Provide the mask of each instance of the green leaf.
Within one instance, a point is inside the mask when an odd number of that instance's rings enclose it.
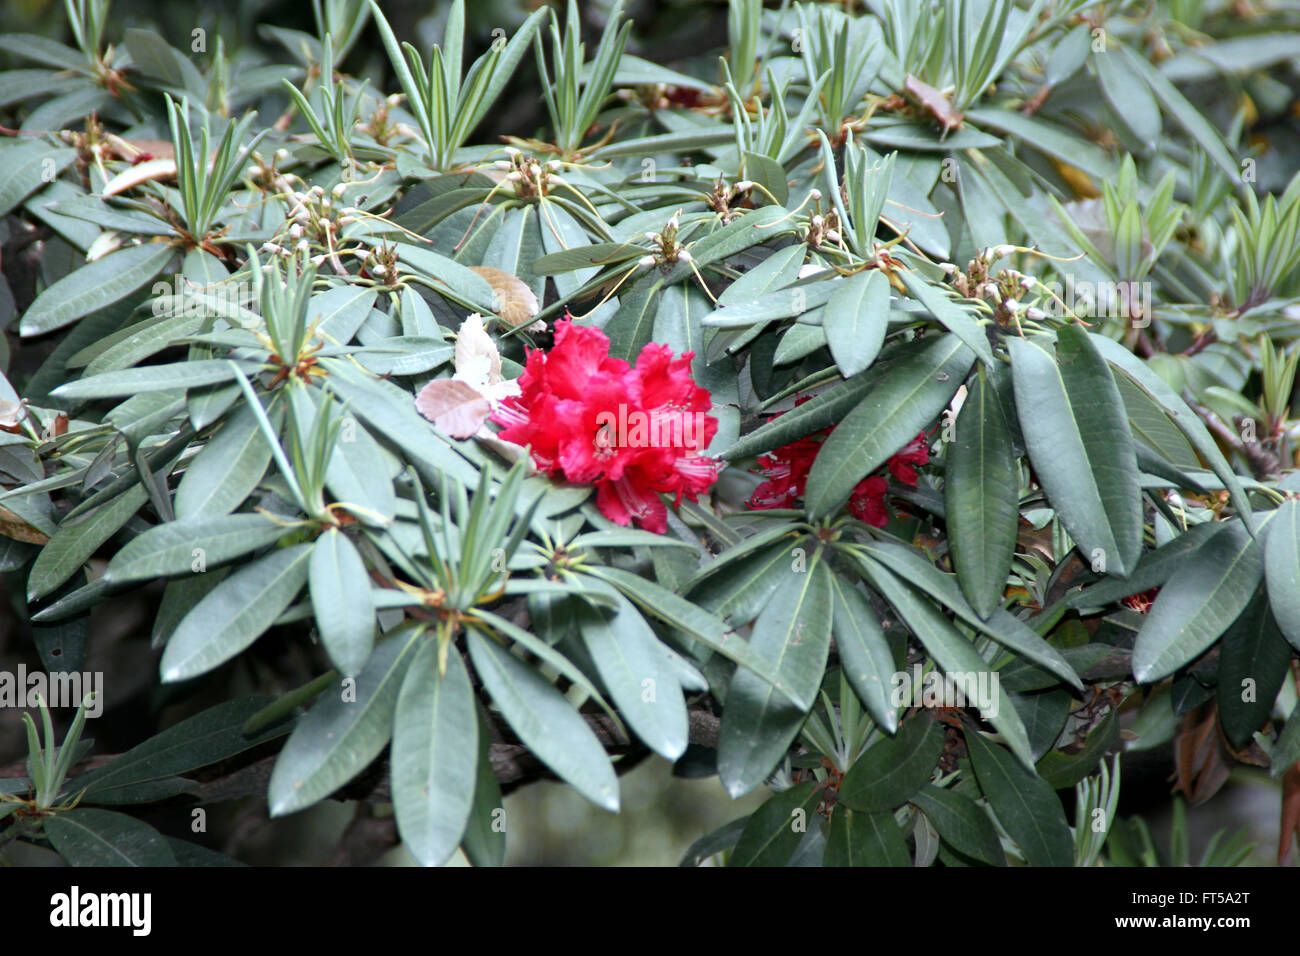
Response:
[[[1139,388],[1162,407],[1230,492],[1234,506],[1253,534],[1255,525],[1251,503],[1237,476],[1203,422],[1175,391],[1144,362],[1120,343],[1102,336],[1091,336],[1092,342],[1110,365],[1126,375]]]
[[[888,281],[878,269],[857,273],[837,284],[825,310],[823,325],[830,350],[842,374],[848,378],[867,369],[880,351],[887,330],[890,307],[890,289]]]
[[[1096,769],[1104,754],[1113,749],[1119,741],[1119,726],[1117,715],[1112,710],[1101,723],[1089,732],[1083,748],[1076,753],[1068,754],[1058,749],[1049,750],[1038,762],[1036,772],[1052,789],[1059,790],[1073,787]]]
[[[182,574],[198,573],[272,544],[286,533],[286,529],[261,513],[242,513],[158,524],[134,538],[118,551],[109,564],[105,577],[111,583],[118,584]]]
[[[1092,59],[1103,93],[1114,114],[1148,151],[1154,149],[1161,133],[1161,117],[1155,100],[1143,79],[1137,75],[1128,59],[1115,55],[1114,48],[1101,52],[1093,52]]]
[[[330,372],[330,386],[355,414],[370,424],[378,434],[392,442],[412,459],[427,477],[435,479],[440,471],[470,486],[477,486],[479,474],[448,440],[439,437],[434,427],[416,412],[412,394],[395,385],[375,379],[349,363],[327,358],[320,363]]]
[[[236,369],[255,370],[260,367],[252,363],[237,363],[224,359],[200,359],[189,361],[139,367],[112,371],[67,383],[53,390],[51,395],[65,401],[97,399],[136,395],[142,393],[195,388],[227,381],[235,377]]]
[[[0,163],[3,163],[4,173],[0,175],[0,217],[6,216],[28,195],[44,184],[53,182],[67,165],[78,155],[76,149],[55,147],[42,142],[27,142],[0,149]]]
[[[317,538],[312,550],[308,571],[308,583],[317,629],[330,659],[344,676],[356,675],[363,668],[372,648],[376,623],[369,575],[361,556],[350,539],[337,528],[331,528]]]
[[[26,311],[19,325],[22,336],[35,336],[60,328],[116,302],[137,291],[160,273],[175,254],[172,247],[165,243],[146,243],[120,249],[74,271],[45,289]]]
[[[1073,840],[1061,804],[1052,788],[1037,775],[1025,769],[1004,749],[991,743],[972,728],[964,733],[976,779],[1003,828],[1014,840],[1031,866],[1072,866],[1074,859]]]
[[[950,333],[935,341],[923,351],[909,354],[884,374],[861,402],[840,422],[822,444],[808,478],[805,495],[806,508],[812,517],[825,517],[837,510],[848,498],[854,486],[909,442],[942,411],[958,388],[975,359],[974,354]]]
[[[493,312],[495,297],[490,284],[483,278],[466,266],[426,248],[404,243],[396,243],[393,247],[403,265],[412,271],[433,278],[432,288],[467,308],[485,313]]]
[[[732,821],[706,834],[691,844],[679,863],[679,867],[696,867],[717,854],[734,848],[741,834],[751,819],[747,816]]]
[[[396,515],[397,503],[388,463],[392,458],[370,434],[368,430],[353,420],[353,428],[344,413],[339,416],[344,421],[344,428],[331,456],[326,472],[326,484],[332,496],[340,503],[360,506],[386,519],[392,519]]]
[[[0,48],[21,58],[33,60],[64,70],[68,70],[85,75],[88,65],[83,54],[69,46],[39,35],[23,33],[10,33],[0,37]]]
[[[612,528],[610,529],[590,532],[579,535],[566,546],[568,550],[590,547],[624,548],[639,547],[674,547],[697,551],[697,544],[667,536],[631,528]]]
[[[1270,527],[1265,546],[1265,568],[1268,597],[1276,623],[1293,647],[1300,651],[1300,500],[1288,498],[1269,522]]]
[[[308,301],[308,321],[316,326],[316,335],[325,341],[345,345],[349,343],[364,323],[372,310],[377,294],[376,290],[350,285],[345,285],[316,294]]]
[[[1239,749],[1247,745],[1255,732],[1267,722],[1287,674],[1292,651],[1269,610],[1267,595],[1260,589],[1239,617],[1223,636],[1219,661],[1217,694],[1220,720],[1225,735],[1232,746]],[[1269,539],[1277,531],[1275,524],[1270,521]]]
[[[945,675],[960,676],[964,682],[975,682],[963,686],[986,687],[994,696],[986,708],[981,707],[981,714],[1001,732],[1008,745],[1027,767],[1033,764],[1027,733],[1010,697],[993,671],[965,637],[922,595],[901,581],[883,565],[861,554],[859,560],[871,583],[892,605]]]
[[[188,679],[212,670],[252,644],[291,603],[306,582],[311,546],[304,544],[273,551],[233,573],[203,598],[183,619],[168,643],[161,662],[162,679],[165,683]]]
[[[995,368],[995,362],[987,334],[975,317],[938,287],[933,285],[914,270],[901,273],[909,292],[930,314],[974,352],[987,367]]]
[[[1226,148],[1222,135],[1209,122],[1198,108],[1188,101],[1162,73],[1144,58],[1126,47],[1122,47],[1121,52],[1132,71],[1142,78],[1166,110],[1232,182],[1237,182],[1241,171]]]
[[[912,865],[912,859],[903,834],[891,812],[864,813],[855,811],[846,806],[838,806],[832,813],[824,860],[824,866],[882,866],[905,867]]]
[[[1179,567],[1162,587],[1140,628],[1135,643],[1132,661],[1133,675],[1140,683],[1150,683],[1164,678],[1205,652],[1245,609],[1263,575],[1264,556],[1259,542],[1248,533],[1241,521],[1234,519],[1226,524],[1197,550],[1195,560],[1189,560]]]
[[[1222,525],[1211,521],[1193,526],[1154,551],[1145,553],[1139,561],[1132,575],[1125,579],[1105,578],[1080,590],[1068,593],[1061,601],[1065,608],[1101,608],[1134,594],[1138,594],[1164,584],[1176,570],[1195,559],[1194,554],[1207,540],[1221,529]]]
[[[27,593],[29,601],[35,601],[49,594],[65,582],[145,504],[148,496],[142,485],[137,484],[100,507],[75,519],[65,521],[39,552],[28,576]]]
[[[744,172],[747,178],[757,183],[766,189],[780,206],[785,206],[789,197],[789,186],[786,173],[780,163],[765,155],[747,151],[743,156],[744,164]]]
[[[471,814],[462,839],[462,850],[473,866],[503,866],[506,847],[503,798],[500,785],[490,759],[490,735],[480,709],[476,708],[479,740],[475,789]]]
[[[174,508],[178,520],[228,514],[244,502],[261,481],[270,462],[272,452],[259,427],[257,418],[251,406],[242,406],[224,423],[187,467],[176,493]]]
[[[981,617],[987,618],[1000,606],[1014,554],[1019,523],[1019,480],[1010,428],[1004,416],[1002,403],[983,367],[968,385],[968,392],[956,421],[954,439],[948,446],[945,468],[945,514],[953,560],[963,593]]]
[[[926,815],[940,835],[951,847],[966,856],[992,866],[1005,866],[1006,860],[995,827],[984,810],[967,797],[948,789],[927,785],[913,795],[911,802]]]
[[[125,31],[124,44],[131,56],[131,61],[144,75],[162,80],[166,85],[180,89],[186,88],[187,72],[180,65],[182,59],[172,47],[156,33],[151,30],[129,28]]]
[[[171,837],[163,837],[175,856],[177,864],[182,867],[241,867],[246,865],[232,858],[197,844]]]
[[[882,737],[857,759],[845,775],[839,790],[839,802],[852,809],[867,813],[890,812],[911,799],[916,792],[929,781],[943,750],[944,736],[937,723],[927,714],[919,714],[902,722],[897,735]]]
[[[271,702],[270,697],[254,696],[225,701],[179,722],[118,756],[102,767],[71,779],[66,789],[73,792],[85,788],[87,800],[104,799],[125,788],[173,777],[227,759],[288,732],[292,722],[282,721],[252,735],[245,735],[242,729],[247,721]]]
[[[806,832],[811,818],[815,827],[815,810],[822,797],[810,781],[790,788],[770,798],[749,817],[728,861],[728,866],[782,866],[790,860]]]
[[[780,206],[764,206],[736,218],[726,225],[693,243],[690,250],[697,268],[702,269],[711,264],[735,255],[755,245],[775,239],[792,230],[789,220],[789,213]],[[679,264],[669,278],[671,282],[693,274],[689,267]],[[774,228],[783,222],[783,228]]]
[[[752,650],[773,663],[780,683],[805,710],[811,708],[820,687],[829,650],[832,622],[831,599],[831,571],[815,552],[809,559],[806,571],[801,564],[793,573],[793,579],[770,600],[760,613],[754,625],[750,641]]]
[[[861,293],[844,297],[846,290],[858,289],[871,284],[868,280],[879,272],[860,272],[846,281],[826,280],[767,291],[747,298],[732,297],[724,303],[720,299],[718,308],[703,316],[701,320],[704,325],[725,328],[743,328],[775,319],[798,316],[816,309],[840,297],[845,299],[844,306],[852,308],[855,314],[862,299]],[[886,279],[885,316],[881,321],[882,331],[887,322],[888,304],[888,287]]]
[[[1060,519],[1088,562],[1101,557],[1106,572],[1126,578],[1133,570],[1142,548],[1142,511],[1137,466],[1127,415],[1108,366],[1092,344],[1093,336],[1071,325],[1058,331],[1058,356],[1056,360],[1042,347],[1019,338],[1009,339],[1016,406],[1020,425],[1034,469]]]
[[[401,687],[395,714],[391,759],[392,794],[399,832],[410,853],[424,866],[441,866],[455,853],[465,831],[474,801],[479,760],[478,719],[473,688],[458,649],[449,648],[445,675],[438,672],[439,642],[425,639],[412,662]]]
[[[785,697],[773,692],[768,685],[750,686],[754,676],[745,671],[737,671],[728,687],[724,712],[719,730],[717,760],[719,778],[733,799],[751,791],[762,783],[786,754],[805,721],[806,709],[795,706]]]
[[[701,584],[698,574],[688,582],[692,599],[714,614],[724,618],[733,626],[739,626],[753,620],[767,603],[770,597],[785,578],[798,555],[794,552],[807,543],[803,538],[792,545],[770,546],[728,565],[719,573],[712,575]]]
[[[952,576],[935,568],[925,556],[914,547],[893,542],[864,542],[859,548],[895,573],[907,579],[917,590],[934,598],[956,613],[957,617],[1009,649],[1051,672],[1078,689],[1083,690],[1083,683],[1065,658],[1032,629],[1007,611],[997,608],[987,619],[980,617],[964,599]]]
[[[983,125],[1008,134],[1019,142],[1064,161],[1099,179],[1111,179],[1115,174],[1115,164],[1101,148],[1081,138],[1076,134],[1055,124],[1011,110],[988,107],[967,110],[964,116]],[[1085,30],[1082,37],[1088,38]]]
[[[851,379],[835,383],[813,397],[742,437],[722,453],[723,457],[732,461],[766,452],[797,440],[839,422],[882,382],[883,378],[903,365],[919,361],[938,367],[943,361],[942,355],[955,340],[946,337],[915,340],[887,350],[867,371]]]
[[[660,299],[660,292],[664,284],[662,278],[656,275],[637,280],[627,292],[620,297],[619,308],[604,325],[603,329],[610,339],[610,356],[634,363],[641,350],[651,339]]]
[[[662,646],[636,609],[619,594],[620,605],[613,615],[599,608],[580,605],[575,614],[584,645],[610,697],[622,716],[646,745],[669,761],[675,761],[684,753],[688,742],[688,719],[681,687],[671,670],[667,668]]]
[[[754,673],[762,680],[774,686],[780,685],[780,677],[767,661],[755,653],[750,644],[727,626],[726,622],[662,586],[621,569],[608,566],[592,566],[587,569],[589,573],[612,583],[644,610],[729,660]]]
[[[475,631],[469,633],[468,644],[475,670],[508,723],[539,759],[593,803],[612,812],[617,812],[619,801],[617,779],[604,749],[581,716],[557,689],[533,667],[525,663],[495,641]]]
[[[790,747],[820,686],[829,648],[831,617],[829,571],[815,554],[806,572],[787,571],[782,585],[786,593],[776,593],[761,611],[754,626],[750,647],[775,671],[785,694],[747,670],[737,670],[729,684],[718,740],[718,771],[722,784],[734,798],[759,786]]]
[[[176,859],[162,835],[148,824],[122,813],[98,809],[78,808],[47,817],[44,822],[44,830],[54,848],[70,865],[78,867],[131,867],[176,866]]]
[[[341,686],[322,695],[296,727],[279,756],[271,776],[268,799],[271,816],[280,816],[304,809],[332,793],[367,767],[388,743],[393,732],[393,718],[401,688],[409,666],[422,645],[423,627],[395,631],[377,645],[364,670],[355,678],[344,678]]]
[[[875,721],[891,735],[898,730],[898,711],[890,702],[889,684],[897,668],[893,656],[874,611],[850,580],[831,574],[833,634],[842,669],[854,691]]]

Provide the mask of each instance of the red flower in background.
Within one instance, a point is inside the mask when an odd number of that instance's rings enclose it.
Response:
[[[1149,611],[1161,588],[1157,586],[1147,590],[1121,598],[1120,603],[1130,609],[1144,615]]]
[[[609,340],[601,330],[572,324],[568,319],[556,323],[554,347],[549,351],[530,350],[520,384],[521,395],[505,400],[492,419],[504,427],[499,438],[529,447],[534,461],[541,470],[573,482],[595,484],[597,505],[605,516],[623,526],[635,519],[639,526],[659,534],[668,530],[662,492],[694,500],[717,480],[717,462],[700,454],[717,432],[717,419],[706,413],[712,408],[711,393],[696,384],[691,375],[691,351],[675,357],[669,348],[652,342],[644,347],[634,367],[608,354]]]
[[[759,458],[759,464],[767,478],[755,490],[748,501],[749,507],[756,509],[789,508],[804,494],[807,478],[824,439],[835,427],[830,426],[810,436],[799,439]],[[887,482],[883,476],[871,475],[859,482],[851,492],[847,507],[853,516],[874,527],[884,527],[888,522],[889,514],[885,506]],[[915,487],[917,483],[917,472],[913,466],[928,464],[929,458],[926,434],[922,432],[886,462],[886,467],[899,483]],[[810,399],[805,396],[796,400],[796,406]]]

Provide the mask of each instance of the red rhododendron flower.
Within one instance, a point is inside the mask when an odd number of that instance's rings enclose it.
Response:
[[[1159,586],[1120,599],[1120,603],[1130,609],[1144,615],[1148,612],[1160,590]]]
[[[749,507],[756,509],[791,508],[804,493],[808,476],[825,437],[833,431],[833,425],[809,436],[799,439],[759,458],[759,462],[766,479],[755,489],[748,502]],[[889,515],[885,505],[887,482],[883,476],[873,475],[863,479],[852,490],[847,507],[853,516],[874,527],[884,527],[888,522]],[[923,432],[887,461],[886,467],[899,483],[915,487],[917,483],[917,472],[913,466],[928,464],[930,455]],[[796,405],[802,404],[808,397],[796,399]]]
[[[518,380],[521,395],[504,400],[492,419],[504,427],[499,438],[529,447],[534,462],[541,470],[573,482],[595,484],[597,505],[605,516],[625,527],[634,519],[640,527],[659,533],[667,531],[666,507],[660,495],[665,493],[694,500],[717,480],[717,462],[701,454],[717,432],[717,419],[707,414],[713,405],[708,391],[695,383],[691,374],[692,351],[676,357],[669,348],[652,342],[644,347],[634,366],[608,355],[609,341],[602,331],[563,320],[555,324],[555,346],[549,351],[529,351],[524,372]]]

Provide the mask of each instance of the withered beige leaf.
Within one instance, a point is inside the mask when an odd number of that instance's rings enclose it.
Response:
[[[485,330],[481,315],[473,313],[463,321],[456,338],[454,361],[457,378],[467,383],[480,392],[486,391],[487,387],[501,381],[501,358],[495,342]]]
[[[486,266],[470,266],[471,270],[478,274],[489,283],[497,297],[500,317],[513,328],[531,323],[540,310],[539,302],[532,289],[516,276],[498,268]]]
[[[11,511],[0,505],[0,536],[32,544],[43,545],[49,541],[48,536],[32,526]]]
[[[147,181],[174,178],[177,172],[175,159],[166,158],[155,158],[132,166],[116,175],[106,184],[102,195],[107,198],[126,191]]]
[[[490,402],[471,386],[457,379],[437,379],[426,384],[416,396],[415,403],[417,411],[448,435],[455,438],[466,438],[475,434],[485,422],[491,410]]]
[[[0,399],[0,429],[11,431],[17,431],[20,424],[28,415],[25,399],[17,402]]]
[[[112,154],[120,159],[132,161],[142,156],[149,158],[175,158],[174,144],[168,140],[140,138],[124,139],[112,134],[107,134],[105,140]]]
[[[964,116],[941,91],[909,74],[905,83],[905,90],[914,96],[920,104],[937,118],[946,131],[961,126]]]

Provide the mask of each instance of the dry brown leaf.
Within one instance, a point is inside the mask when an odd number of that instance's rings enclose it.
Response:
[[[104,138],[112,154],[122,160],[133,161],[142,156],[147,159],[162,158],[173,159],[175,154],[173,143],[167,140],[155,139],[124,139],[115,135],[109,134]]]
[[[43,545],[49,541],[48,536],[34,527],[5,507],[0,506],[0,536],[32,544]]]
[[[147,181],[174,178],[177,172],[175,159],[156,158],[132,166],[116,175],[106,184],[102,194],[106,198],[126,191]]]
[[[1171,792],[1183,792],[1191,806],[1197,806],[1209,800],[1225,783],[1232,769],[1232,760],[1218,726],[1216,703],[1210,702],[1185,714],[1182,725],[1175,740],[1175,784]]]
[[[1278,851],[1278,866],[1285,865],[1290,855],[1293,838],[1300,838],[1300,761],[1283,773],[1283,792],[1281,812],[1281,822]]]
[[[947,96],[937,89],[909,74],[905,83],[905,90],[914,96],[920,104],[937,118],[946,132],[951,129],[960,127],[964,119],[963,113],[955,108]]]
[[[486,266],[471,266],[470,269],[486,280],[492,288],[498,300],[498,314],[509,326],[518,327],[532,322],[540,310],[539,302],[532,289],[516,276],[498,268]]]
[[[416,396],[415,403],[418,411],[445,433],[454,438],[466,438],[472,436],[483,426],[491,409],[489,401],[471,386],[457,379],[437,379],[426,384]]]

